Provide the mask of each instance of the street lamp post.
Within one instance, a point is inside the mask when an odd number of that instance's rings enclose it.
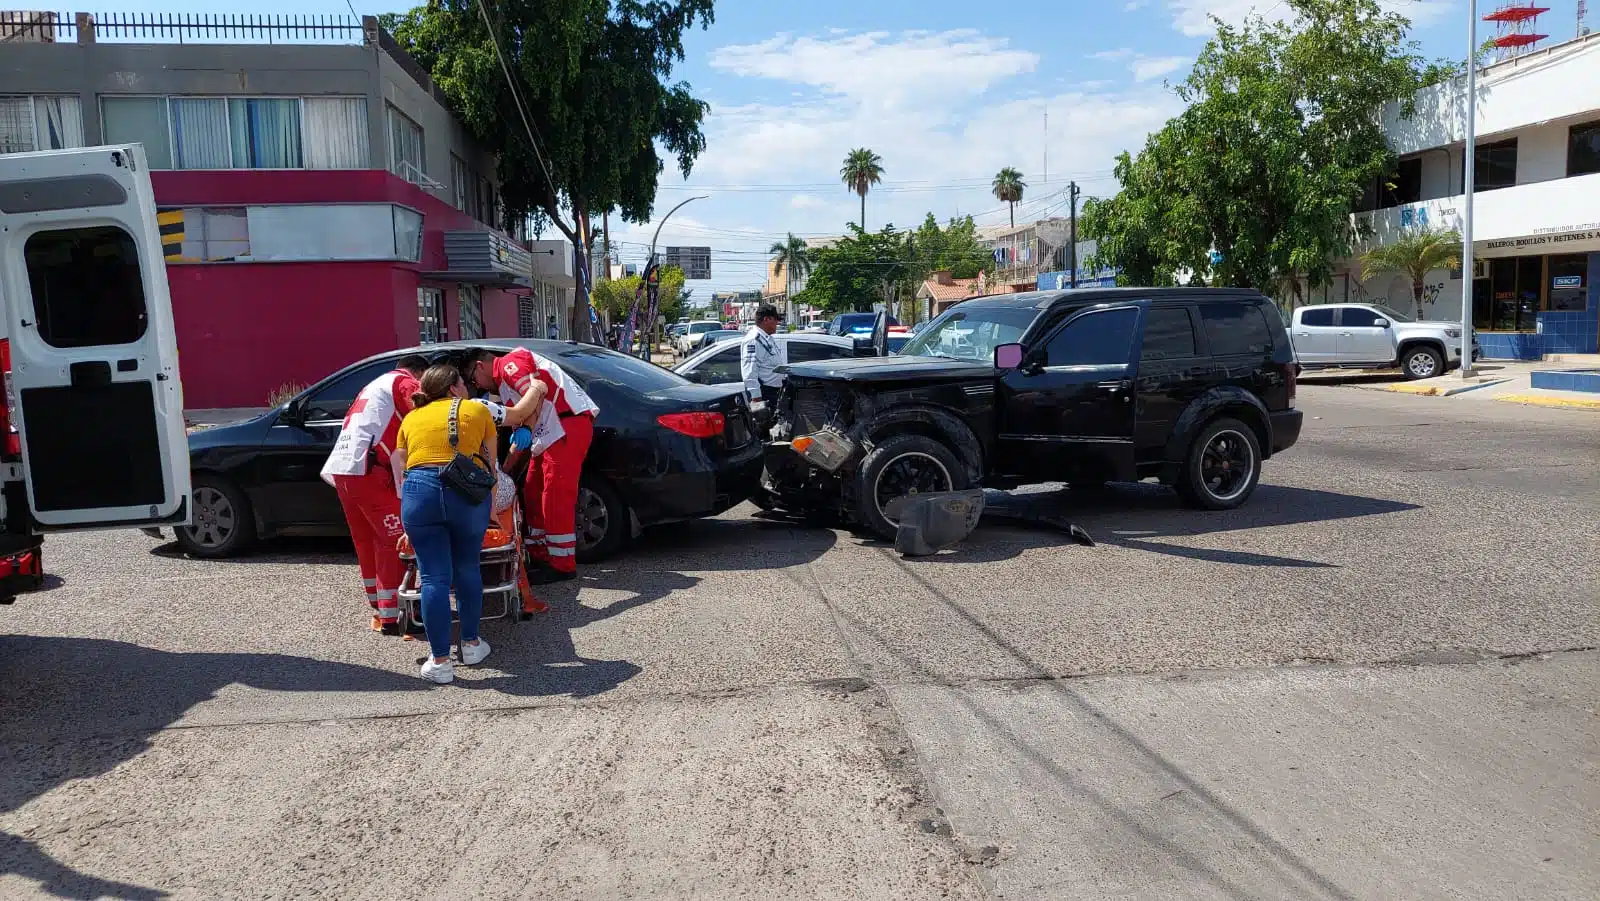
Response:
[[[1461,327],[1463,360],[1460,369],[1461,378],[1466,379],[1474,375],[1472,354],[1473,338],[1473,228],[1475,177],[1475,149],[1476,65],[1477,47],[1476,43],[1477,1],[1469,0],[1468,43],[1466,85],[1466,129],[1463,161],[1464,179],[1464,200],[1462,224],[1462,318]]]
[[[653,335],[654,321],[657,310],[658,293],[657,279],[652,277],[652,272],[656,265],[656,245],[661,229],[672,215],[684,206],[696,200],[707,199],[710,195],[700,195],[691,197],[681,202],[668,211],[662,218],[652,236],[649,255],[645,271],[648,299],[644,327],[641,333],[642,358],[648,362],[651,358],[651,339]]]

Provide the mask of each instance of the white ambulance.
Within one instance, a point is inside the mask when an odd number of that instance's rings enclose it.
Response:
[[[40,535],[54,531],[188,524],[190,516],[190,474],[175,330],[153,192],[142,146],[133,145],[0,155],[0,361],[5,387],[0,426],[0,603],[8,602],[15,589],[6,576],[37,575]]]

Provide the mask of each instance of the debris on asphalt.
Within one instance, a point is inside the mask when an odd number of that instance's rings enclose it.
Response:
[[[892,499],[884,508],[885,515],[898,523],[895,544],[896,550],[903,556],[928,556],[963,541],[976,527],[986,505],[982,488],[963,491],[914,494]]]

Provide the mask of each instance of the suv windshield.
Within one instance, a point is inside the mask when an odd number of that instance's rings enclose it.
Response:
[[[1037,316],[1037,311],[1030,307],[992,306],[974,306],[951,310],[922,330],[903,347],[899,354],[910,356],[934,356],[987,361],[992,359],[994,348],[999,345],[1018,342]]]

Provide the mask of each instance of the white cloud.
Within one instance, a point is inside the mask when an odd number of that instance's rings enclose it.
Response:
[[[807,194],[796,194],[791,197],[789,204],[792,209],[815,209],[825,206],[824,202],[820,199],[813,195]]]
[[[1130,65],[1136,81],[1142,82],[1165,76],[1177,70],[1190,60],[1186,57],[1178,57],[1140,57]]]
[[[1174,16],[1173,27],[1185,35],[1192,37],[1210,37],[1216,28],[1209,17],[1214,16],[1232,25],[1240,25],[1251,13],[1256,13],[1271,21],[1282,21],[1294,14],[1288,3],[1281,0],[1170,0],[1168,5]],[[1410,19],[1415,27],[1422,28],[1436,23],[1453,12],[1456,5],[1450,0],[1379,0],[1381,6],[1388,10],[1400,13]]]
[[[1091,58],[1095,59],[1104,60],[1117,61],[1131,58],[1136,55],[1132,49],[1123,47],[1111,50],[1102,51],[1092,54]]]
[[[969,29],[942,32],[906,32],[898,36],[882,32],[835,35],[825,38],[780,34],[756,44],[726,46],[711,52],[711,67],[736,75],[772,79],[815,87],[831,95],[845,96],[884,107],[919,99],[929,101],[976,96],[1000,80],[1034,70],[1039,60],[1037,53],[1009,48],[1007,39],[988,37]]]
[[[1148,5],[1148,0],[1128,0],[1124,6],[1124,11],[1129,12],[1134,12]]]

